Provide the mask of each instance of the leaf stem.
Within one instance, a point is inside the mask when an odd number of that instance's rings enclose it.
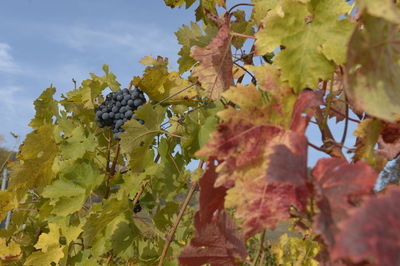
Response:
[[[254,36],[242,34],[234,32],[230,32],[231,37],[232,36],[241,37],[249,39],[256,39],[256,37]]]
[[[188,89],[196,85],[197,84],[193,83],[192,84],[184,88],[169,96],[160,101],[153,105],[156,106],[163,103],[164,102],[172,98]]]
[[[348,129],[349,113],[349,108],[348,104],[346,104],[345,115],[345,122],[344,129],[342,137],[341,142],[340,142],[342,146],[344,145],[346,138]]]
[[[236,7],[243,6],[254,6],[254,4],[248,3],[241,3],[237,4],[231,7],[227,12],[229,15]]]

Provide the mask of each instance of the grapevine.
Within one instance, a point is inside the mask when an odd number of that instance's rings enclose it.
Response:
[[[165,0],[165,4],[171,8],[195,6],[195,21],[183,26],[175,32],[180,48],[178,55],[178,69],[172,69],[167,57],[143,57],[144,73],[136,73],[126,89],[105,64],[102,74],[92,74],[79,85],[75,79],[72,89],[56,100],[56,87],[46,88],[34,103],[36,113],[29,125],[32,129],[20,147],[15,161],[3,165],[10,172],[8,189],[0,193],[0,218],[11,217],[10,223],[0,230],[0,259],[2,265],[192,265],[397,265],[400,260],[400,190],[397,184],[380,180],[380,173],[390,161],[399,159],[400,150],[400,91],[399,40],[400,10],[397,1],[387,0],[377,1],[357,0],[351,4],[344,0],[291,0],[273,1],[255,0],[230,6],[226,0],[211,1]]]

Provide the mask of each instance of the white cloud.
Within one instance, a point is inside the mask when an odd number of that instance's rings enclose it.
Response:
[[[108,51],[126,53],[128,49],[129,54],[127,55],[143,56],[151,54],[169,55],[176,54],[178,50],[178,46],[174,36],[175,35],[169,34],[154,26],[149,25],[143,26],[138,26],[125,23],[114,23],[106,28],[100,29],[93,29],[86,26],[75,26],[64,28],[64,30],[58,30],[56,34],[56,39],[66,44],[70,47],[79,50],[94,49],[98,48],[103,49],[112,49]]]
[[[8,44],[4,43],[0,43],[0,72],[14,73],[19,71],[19,67],[18,66],[14,60],[10,53],[11,48]]]
[[[7,115],[3,118],[9,119],[11,122],[23,114],[32,113],[33,109],[33,103],[31,99],[25,97],[25,89],[19,87],[13,86],[7,86],[3,87],[0,87],[0,112]]]

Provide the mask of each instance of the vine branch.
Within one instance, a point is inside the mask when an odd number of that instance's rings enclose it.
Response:
[[[165,243],[160,260],[158,264],[158,266],[162,266],[164,261],[165,261],[169,247],[172,242],[177,229],[180,222],[192,197],[198,186],[197,182],[192,183],[192,184],[190,189],[179,212],[177,219],[167,237],[166,243]],[[198,168],[202,168],[204,161],[200,161],[199,164]]]

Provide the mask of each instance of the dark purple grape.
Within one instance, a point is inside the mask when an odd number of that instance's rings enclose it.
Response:
[[[118,95],[117,98],[118,101],[121,101],[123,99],[123,95]]]
[[[112,110],[113,113],[117,113],[119,110],[120,109],[116,106],[115,105],[112,109]]]
[[[116,130],[117,129],[121,127],[124,122],[123,120],[117,120],[116,124],[115,125]]]
[[[120,102],[116,102],[116,105],[114,106],[120,107],[121,105],[121,103]]]
[[[102,113],[103,112],[99,110],[97,111],[96,112],[96,117],[101,117]]]
[[[125,106],[124,106],[120,108],[119,113],[125,113],[127,111]]]
[[[109,118],[109,114],[106,112],[105,111],[102,115],[102,119],[105,120],[107,120]]]
[[[108,114],[110,119],[111,117],[111,119],[114,118],[115,114],[113,112],[109,112]]]
[[[130,119],[132,117],[133,113],[131,110],[128,110],[125,114],[125,118]]]
[[[127,106],[127,101],[126,100],[122,100],[121,103],[121,105],[125,106],[126,104]]]
[[[143,125],[144,123],[144,121],[139,119],[137,121],[141,124]]]
[[[128,100],[127,104],[129,105],[127,106],[133,107],[134,106],[134,102],[131,98],[130,100]]]
[[[129,90],[126,88],[125,88],[121,91],[124,93],[129,93]]]
[[[134,104],[136,108],[137,107],[143,104],[143,103],[142,99],[138,99],[138,98],[134,100]]]
[[[131,96],[133,99],[137,97],[138,97],[139,93],[139,91],[135,90],[131,92]]]
[[[132,97],[128,94],[127,94],[125,95],[124,96],[124,100],[128,102],[131,98]]]

